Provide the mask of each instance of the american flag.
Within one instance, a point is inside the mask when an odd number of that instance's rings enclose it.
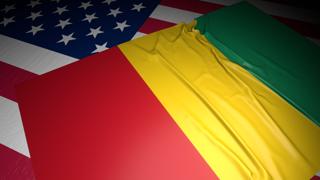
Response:
[[[0,10],[0,144],[0,178],[23,179],[34,179],[33,175],[28,148],[16,99],[14,86],[21,82],[76,61],[91,54],[100,52],[121,43],[174,25],[183,22],[189,23],[195,18],[211,11],[239,2],[239,0],[205,0],[201,1],[191,0],[162,0],[161,2],[152,0],[92,0],[78,1],[56,0],[28,0],[14,1],[6,0],[1,2]],[[284,1],[259,1],[251,0],[249,2],[312,41],[320,45],[320,39],[318,25],[319,21],[318,14],[313,10],[306,10]]]

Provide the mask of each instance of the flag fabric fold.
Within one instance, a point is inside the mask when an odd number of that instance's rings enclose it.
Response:
[[[320,169],[320,150],[317,144],[320,134],[320,129],[297,110],[270,89],[241,67],[227,59],[218,49],[213,46],[196,30],[191,26],[181,24],[171,28],[119,45],[120,48],[125,55],[183,131],[212,168],[219,178],[225,179],[305,179],[310,177]]]
[[[229,60],[196,29],[193,23],[189,25],[181,24],[122,44],[105,52],[90,57],[78,62],[48,73],[19,86],[18,91],[18,98],[37,179],[44,179],[48,177],[55,179],[67,178],[89,178],[138,179],[163,178],[167,179],[192,178],[209,179],[214,177],[213,172],[221,179],[304,179],[312,177],[320,167],[319,149],[317,143],[320,136],[320,129],[296,109],[243,68]],[[105,167],[79,173],[75,169],[85,169],[91,167]],[[59,88],[59,84],[64,84],[63,88]],[[75,150],[76,146],[82,149]]]
[[[25,2],[5,7],[1,12],[5,17],[1,23],[0,38],[7,46],[1,49],[1,59],[0,68],[6,73],[14,72],[18,77],[0,78],[7,85],[0,88],[4,100],[8,98],[18,103],[28,144],[26,156],[31,154],[35,179],[112,179],[116,180],[135,179],[266,179],[309,179],[320,170],[320,149],[317,144],[320,137],[318,102],[320,102],[318,91],[319,47],[245,2],[225,8],[220,4],[188,0],[189,4],[174,1],[151,1],[126,3],[114,0],[98,1],[79,2],[51,1],[47,7],[39,1]],[[7,17],[23,6],[30,6],[32,13],[25,19],[26,9],[15,15],[11,21]],[[290,26],[297,21],[279,17],[276,11],[269,11],[274,17]],[[34,178],[29,159],[24,159],[24,166],[28,168],[27,177]],[[19,24],[27,25],[20,33],[12,31]],[[13,90],[16,83],[31,79],[17,86],[17,95]],[[12,47],[27,47],[15,53]],[[105,7],[110,9],[109,15],[102,12]],[[52,34],[47,42],[44,32]],[[132,38],[138,38],[116,46],[116,45]],[[192,23],[178,23],[194,19]],[[26,53],[26,61],[20,58]],[[48,18],[43,24],[36,23]],[[114,24],[104,24],[103,20]],[[61,40],[56,38],[62,33]],[[256,7],[260,4],[252,1]],[[42,11],[45,6],[49,11]],[[302,31],[309,37],[309,32]],[[7,110],[0,109],[0,114]],[[55,25],[54,29],[46,28]],[[83,19],[75,18],[82,15]],[[73,62],[82,57],[81,61]],[[38,39],[33,36],[43,37]]]
[[[320,104],[320,87],[319,83],[320,71],[320,54],[319,47],[298,34],[284,25],[278,22],[247,3],[243,2],[236,5],[224,8],[213,13],[209,13],[198,18],[196,28],[200,30],[206,37],[209,41],[219,48],[230,60],[240,65],[247,70],[281,96],[306,115],[311,120],[318,125],[320,125],[320,113],[319,108]]]

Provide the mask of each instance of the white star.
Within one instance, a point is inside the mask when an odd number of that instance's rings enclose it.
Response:
[[[95,53],[103,51],[108,49],[107,44],[107,42],[105,42],[105,43],[101,45],[95,44],[96,48],[93,52],[92,50],[92,53]]]
[[[142,11],[140,10],[147,7],[143,6],[143,3],[139,3],[141,4],[133,4],[133,8],[130,10],[137,10],[138,12]]]
[[[69,41],[77,39],[73,37],[72,37],[74,33],[70,33],[72,34],[66,35],[62,34],[62,39],[57,42],[58,43],[63,42],[66,46],[69,42]]]
[[[45,30],[42,28],[43,24],[42,24],[38,26],[33,26],[32,25],[31,30],[30,30],[25,33],[32,33],[33,35],[34,36],[37,32]]]
[[[37,17],[43,16],[42,14],[41,16],[41,11],[35,13],[33,12],[30,13],[32,14],[25,19],[32,19],[33,22]]]
[[[59,20],[59,23],[54,27],[61,27],[61,29],[62,29],[66,28],[64,27],[71,24],[73,24],[69,22],[70,18],[69,19],[63,20]]]
[[[16,21],[12,19],[14,19],[14,15],[13,17],[7,18],[3,18],[3,21],[0,22],[0,26],[1,24],[5,27],[6,26],[10,23],[12,23]]]
[[[90,33],[87,34],[87,36],[88,36],[92,35],[95,39],[97,36],[97,35],[102,33],[104,32],[100,30],[101,28],[101,26],[97,27],[99,28],[93,29],[95,28],[90,28]]]
[[[11,5],[7,5],[0,11],[4,11],[6,13],[10,11],[10,10],[14,10],[15,9],[15,5],[13,4]]]
[[[115,0],[105,0],[101,3],[107,3],[109,5],[113,2],[117,1]]]
[[[88,7],[93,6],[89,0],[88,2],[84,3],[85,2],[81,2],[81,5],[77,8],[83,8],[85,11]]]
[[[121,8],[116,8],[118,9],[110,9],[110,14],[109,12],[108,17],[109,15],[113,15],[115,17],[118,15],[116,14],[120,14],[123,12],[119,10]]]
[[[123,23],[116,22],[117,26],[112,29],[120,29],[121,32],[122,30],[123,32],[124,28],[131,26],[125,23],[127,23],[126,19],[125,21],[121,22]]]
[[[91,23],[91,21],[98,18],[98,17],[95,16],[96,13],[94,13],[90,15],[86,14],[85,16],[87,16],[81,21],[89,21],[87,22]]]
[[[27,5],[29,6],[33,7],[32,8],[36,6],[41,4],[40,0],[31,0],[29,4]]]
[[[66,8],[68,7],[66,6],[63,7],[59,8],[61,7],[57,7],[56,11],[52,12],[54,13],[58,13],[60,16],[63,12],[70,11]]]

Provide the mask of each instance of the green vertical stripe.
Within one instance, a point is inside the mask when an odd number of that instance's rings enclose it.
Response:
[[[202,16],[198,18],[196,27],[206,36],[208,40],[221,50],[230,60],[240,65],[284,98],[294,106],[305,114],[309,118],[318,125],[320,125],[320,66],[320,48],[316,45],[298,34],[279,22],[247,3],[243,2]]]

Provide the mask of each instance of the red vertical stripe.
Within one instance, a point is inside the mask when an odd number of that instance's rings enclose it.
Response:
[[[122,180],[126,179],[135,180],[176,180],[180,179],[187,180],[211,180],[217,178],[209,167],[162,106],[144,82],[122,54],[118,48],[114,47],[105,52],[94,55],[82,60],[51,72],[18,87],[18,98],[26,134],[37,180],[64,179],[103,179]]]

